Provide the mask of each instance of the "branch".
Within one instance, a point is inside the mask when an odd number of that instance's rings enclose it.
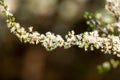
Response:
[[[36,44],[40,43],[41,44],[49,51],[51,51],[57,48],[58,47],[70,48],[72,46],[78,46],[80,48],[84,48],[86,50],[91,49],[89,50],[94,50],[94,48],[99,49],[103,52],[106,53],[112,54],[116,54],[119,58],[120,56],[120,37],[118,36],[111,35],[107,34],[109,35],[105,37],[101,37],[99,36],[99,32],[98,30],[94,30],[91,32],[85,32],[77,35],[76,36],[74,31],[68,32],[69,33],[65,36],[66,40],[65,40],[59,35],[55,35],[54,33],[48,32],[45,34],[41,34],[36,31],[33,31],[33,27],[28,27],[28,31],[26,31],[24,27],[20,27],[22,26],[17,22],[16,22],[14,17],[12,13],[10,13],[9,8],[4,2],[4,0],[0,0],[0,4],[4,9],[3,13],[7,19],[8,20],[6,20],[8,27],[12,33],[18,37],[21,41],[25,43]]]

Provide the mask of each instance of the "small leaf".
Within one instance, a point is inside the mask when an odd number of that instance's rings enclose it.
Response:
[[[99,74],[103,74],[104,72],[104,71],[101,65],[98,65],[97,68]]]
[[[6,5],[3,7],[7,10],[8,9],[8,5]]]
[[[11,22],[14,22],[15,20],[15,18],[13,16],[11,19]]]

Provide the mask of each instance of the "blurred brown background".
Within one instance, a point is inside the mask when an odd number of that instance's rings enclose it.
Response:
[[[39,44],[40,45],[33,45],[21,43],[18,38],[14,35],[10,33],[9,29],[7,29],[5,20],[4,16],[0,13],[0,80],[119,80],[120,70],[120,68],[115,69],[108,72],[102,75],[99,75],[96,69],[96,66],[107,60],[111,58],[115,58],[115,56],[105,55],[98,50],[94,51],[89,51],[85,52],[84,49],[79,49],[79,48],[75,46],[69,49],[65,50],[62,48],[58,48],[54,51],[48,52]],[[84,12],[87,11],[93,12],[103,10],[105,1],[103,0],[5,0],[9,5],[11,10],[16,18],[16,21],[22,23],[20,24],[26,28],[28,28],[25,26],[34,26],[34,30],[36,30],[42,33],[49,31],[53,32],[57,34],[61,34],[64,37],[67,32],[71,30],[75,30],[76,34],[81,33],[87,30],[89,28],[88,27],[84,18],[83,17]],[[3,9],[1,8],[0,8],[1,11]]]

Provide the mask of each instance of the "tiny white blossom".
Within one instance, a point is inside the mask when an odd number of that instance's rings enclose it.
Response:
[[[33,27],[29,27],[29,32],[32,32],[33,31]]]

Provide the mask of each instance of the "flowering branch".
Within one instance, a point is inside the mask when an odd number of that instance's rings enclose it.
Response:
[[[94,50],[94,48],[99,49],[104,53],[115,54],[119,57],[120,57],[120,35],[112,35],[107,33],[107,35],[106,36],[102,36],[100,35],[100,31],[99,29],[95,29],[91,32],[85,32],[77,35],[76,36],[74,31],[68,32],[68,33],[65,37],[66,40],[63,39],[60,35],[56,35],[50,32],[48,32],[45,34],[41,34],[36,31],[33,31],[33,27],[28,27],[28,31],[26,31],[24,27],[20,27],[22,26],[17,22],[16,22],[14,17],[12,13],[10,13],[9,8],[4,2],[4,0],[0,0],[0,4],[4,9],[3,14],[4,12],[5,17],[7,18],[6,22],[7,22],[8,27],[12,33],[18,37],[21,41],[25,43],[36,44],[41,43],[47,50],[51,51],[57,48],[58,47],[70,48],[70,47],[75,45],[86,50],[88,50],[89,47],[91,49],[89,50]],[[106,4],[106,8],[114,14],[116,18],[118,18],[116,22],[111,24],[110,23],[105,26],[110,26],[111,28],[115,28],[112,26],[117,26],[119,30],[120,24],[119,16],[120,14],[120,9],[118,12],[118,0],[108,0]],[[93,18],[93,22],[93,24],[95,20]],[[106,34],[104,31],[102,32]],[[94,25],[98,26],[95,24],[94,24]],[[92,21],[92,18],[90,18],[91,19]],[[117,3],[114,3],[115,2]],[[100,28],[100,25],[99,26]]]

